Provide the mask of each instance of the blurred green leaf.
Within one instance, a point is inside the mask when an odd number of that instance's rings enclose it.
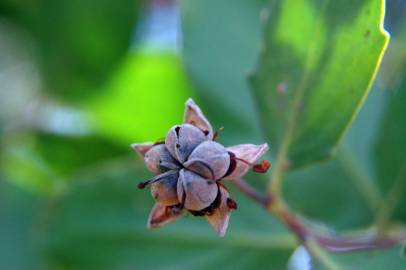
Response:
[[[277,222],[258,206],[242,197],[233,189],[231,190],[239,204],[239,209],[232,214],[229,230],[225,238],[219,238],[203,218],[189,216],[158,230],[148,231],[146,227],[147,218],[153,202],[149,192],[137,190],[135,186],[137,182],[148,177],[144,170],[125,160],[105,164],[96,171],[92,169],[80,175],[81,179],[67,193],[53,203],[48,226],[43,229],[46,234],[46,252],[52,266],[64,269],[126,269],[130,268],[143,269],[209,269],[213,268],[230,269],[284,269],[290,254],[296,245],[293,237]],[[129,169],[134,166],[135,170]]]
[[[214,0],[185,0],[180,2],[182,10],[183,54],[185,64],[201,100],[200,104],[215,127],[226,127],[220,136],[231,144],[243,143],[247,139],[254,143],[262,143],[263,140],[260,135],[260,130],[255,112],[254,104],[249,92],[246,78],[249,71],[253,67],[260,38],[260,22],[259,18],[261,7],[265,0],[236,0],[231,4]]]
[[[37,135],[35,149],[36,153],[41,156],[48,165],[52,167],[57,174],[62,177],[70,177],[71,174],[88,167],[92,165],[98,166],[99,163],[107,159],[113,159],[124,154],[130,154],[127,147],[121,147],[108,140],[95,136],[86,136],[70,137],[43,133]]]
[[[387,250],[379,250],[358,252],[344,253],[339,254],[319,252],[321,250],[313,250],[313,255],[315,259],[313,261],[313,270],[356,270],[360,269],[377,270],[387,269],[396,270],[404,269],[406,262],[405,248],[400,245]]]
[[[0,158],[0,166],[1,170],[5,176],[6,180],[12,182],[11,183],[27,190],[41,192],[49,194],[53,192],[58,184],[58,179],[53,169],[35,150],[35,135],[28,133],[17,136],[13,133],[14,137],[6,139],[6,144],[2,144],[2,150]]]
[[[149,53],[141,50],[130,54],[114,75],[104,91],[83,108],[89,111],[97,128],[106,136],[129,145],[130,143],[148,141],[156,141],[165,137],[167,132],[171,126],[182,121],[185,102],[190,95],[190,88],[182,66],[177,56],[171,53]]]
[[[285,153],[292,169],[328,158],[365,99],[388,41],[388,36],[382,28],[384,6],[382,0],[334,1],[293,0],[291,1],[277,1],[267,10],[264,34],[264,43],[261,53],[258,66],[251,79],[254,95],[256,99],[263,125],[275,151]]]
[[[354,171],[346,167],[346,163],[336,159],[319,166],[296,171],[288,175],[285,180],[284,191],[284,196],[286,200],[293,209],[311,220],[318,222],[322,222],[330,227],[340,231],[365,227],[370,225],[373,220],[373,212],[370,208],[367,201],[362,197],[363,190],[358,189],[354,184],[356,175]]]
[[[373,159],[371,155],[375,140],[380,129],[380,125],[385,108],[388,92],[384,92],[375,88],[368,97],[365,103],[343,141],[339,144],[337,154],[333,159],[318,165],[306,167],[287,173],[283,185],[283,193],[284,197],[291,207],[305,216],[313,220],[322,222],[337,230],[350,230],[368,226],[374,222],[374,217],[383,199],[374,172]]]
[[[72,175],[77,173],[81,170],[92,166],[98,167],[100,163],[107,159],[113,159],[126,153],[130,155],[128,146],[124,147],[116,145],[109,141],[95,135],[89,136],[72,137],[43,133],[34,134],[28,133],[23,135],[10,134],[6,141],[0,160],[0,167],[6,177],[7,180],[20,187],[32,191],[47,194],[53,194],[63,188],[72,179]]]
[[[116,66],[128,50],[136,18],[139,2],[131,0],[120,1],[120,5],[110,0],[93,0],[89,1],[71,0],[44,0],[24,1],[18,0],[16,1],[6,1],[0,5],[0,14],[4,14],[18,23],[35,37],[38,47],[40,63],[43,69],[43,77],[46,83],[46,88],[54,93],[63,95],[63,97],[80,101],[85,97],[98,93],[100,85],[104,82],[107,76]]]
[[[378,222],[383,226],[392,216],[406,222],[406,210],[404,206],[406,202],[406,122],[404,118],[406,114],[406,79],[405,79],[397,92],[390,93],[389,101],[386,107],[387,109],[382,119],[381,128],[375,143],[374,155],[375,159],[375,169],[377,176],[377,182],[385,195],[386,200],[382,206]]]
[[[38,226],[38,217],[39,211],[43,205],[43,201],[39,197],[29,193],[4,180],[4,176],[0,175],[0,265],[0,269],[20,269],[22,270],[29,269],[33,270],[38,269],[44,269],[44,262],[41,256],[37,240],[39,240],[37,232]]]

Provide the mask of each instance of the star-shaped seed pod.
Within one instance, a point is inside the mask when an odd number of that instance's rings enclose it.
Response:
[[[204,216],[212,226],[219,236],[224,236],[228,226],[231,210],[237,209],[237,203],[231,198],[227,188],[222,184],[223,179],[231,179],[240,178],[251,169],[257,172],[265,172],[269,167],[269,163],[265,160],[255,166],[256,161],[269,149],[266,143],[261,145],[243,144],[226,148],[215,140],[218,134],[213,132],[212,126],[192,99],[186,101],[186,107],[183,124],[172,127],[167,134],[164,142],[133,144],[132,148],[143,158],[148,169],[156,175],[149,180],[141,183],[137,187],[142,188],[150,186],[151,193],[156,202],[150,214],[147,224],[148,228],[158,228],[175,220],[188,212],[195,216]]]

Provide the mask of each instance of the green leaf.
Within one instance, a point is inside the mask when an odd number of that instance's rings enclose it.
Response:
[[[382,191],[386,199],[380,209],[377,222],[380,226],[384,226],[392,216],[396,219],[406,222],[406,210],[404,207],[406,200],[406,122],[404,118],[406,114],[406,80],[404,80],[398,91],[390,93],[387,109],[382,120],[381,128],[375,143],[374,155],[375,159],[375,165],[377,177],[377,182]]]
[[[8,142],[4,145],[0,158],[0,167],[6,177],[6,180],[27,190],[50,195],[58,192],[65,187],[72,178],[71,176],[84,168],[91,166],[97,166],[101,161],[123,155],[125,153],[129,154],[129,146],[121,147],[103,138],[93,135],[74,137],[54,135],[55,134],[39,133],[36,134],[26,133],[17,136],[12,134],[3,138]]]
[[[7,144],[3,144],[0,160],[0,167],[2,172],[5,176],[6,180],[11,182],[16,185],[27,190],[46,193],[50,194],[54,191],[58,183],[56,174],[46,161],[34,150],[36,142],[33,134],[26,133],[15,137],[15,133],[12,139],[5,137],[2,138],[7,139]]]
[[[274,151],[278,151],[289,160],[290,168],[297,168],[330,157],[341,136],[354,118],[368,93],[389,38],[382,26],[384,7],[382,0],[335,1],[295,0],[277,1],[267,10],[264,34],[264,41],[258,65],[251,79],[252,87],[264,128]]]
[[[89,1],[71,0],[35,0],[29,2],[18,0],[2,4],[0,8],[0,14],[5,14],[14,21],[21,25],[28,33],[32,35],[40,57],[40,63],[46,84],[46,88],[52,92],[77,101],[83,101],[83,98],[99,92],[99,87],[105,80],[107,76],[115,67],[126,53],[129,46],[138,8],[138,1],[126,0],[118,4],[109,0],[93,0]]]
[[[287,174],[283,186],[284,197],[291,207],[312,220],[321,221],[338,230],[358,229],[370,225],[376,225],[383,230],[389,229],[388,225],[393,225],[393,222],[406,222],[405,213],[403,207],[406,182],[403,169],[406,159],[404,154],[405,150],[404,140],[405,134],[404,122],[405,84],[397,91],[383,90],[374,89],[342,143],[338,147],[337,156],[333,159],[317,166],[296,170]]]
[[[387,93],[374,89],[368,97],[366,102],[344,139],[339,145],[337,154],[333,159],[318,165],[301,168],[287,173],[283,183],[283,194],[285,199],[291,207],[311,220],[322,222],[337,230],[345,230],[358,229],[371,225],[374,221],[375,214],[382,202],[382,195],[376,181],[371,153],[380,125],[385,108]]]
[[[311,246],[310,250],[313,256],[313,270],[355,270],[360,269],[380,270],[384,269],[399,270],[404,269],[406,262],[405,247],[400,245],[386,250],[361,251],[363,252],[357,251],[349,253],[328,253],[321,250],[315,246]]]
[[[164,138],[170,127],[182,121],[185,100],[190,96],[190,86],[178,56],[172,53],[161,52],[151,53],[143,51],[135,51],[130,53],[106,86],[105,91],[90,101],[83,109],[88,112],[96,128],[102,135],[127,145],[137,142],[150,141],[156,141]]]
[[[338,230],[358,229],[367,225],[377,226],[381,230],[388,230],[394,222],[406,222],[405,213],[403,209],[406,179],[402,175],[402,165],[406,161],[404,139],[405,135],[404,116],[405,90],[406,86],[404,80],[400,87],[398,82],[387,80],[392,77],[389,69],[379,73],[381,80],[378,81],[347,135],[338,148],[337,155],[334,159],[321,165],[297,170],[287,174],[284,184],[284,196],[290,206],[312,220],[320,221]],[[396,36],[396,46],[391,46],[388,51],[389,55],[398,55],[404,46],[404,35]],[[404,58],[396,57],[385,58],[386,66],[404,66],[398,73],[404,74],[406,66],[398,63],[400,61],[404,62]]]
[[[137,169],[133,162],[125,160],[107,163],[96,171],[94,169],[84,172],[68,192],[54,202],[49,213],[48,226],[43,228],[46,240],[45,250],[52,266],[64,269],[126,269],[130,268],[143,269],[208,269],[220,267],[226,269],[286,269],[286,264],[290,254],[296,245],[294,238],[277,222],[258,206],[244,198],[233,189],[230,190],[238,202],[239,209],[232,213],[229,229],[225,238],[219,238],[203,218],[189,216],[158,230],[148,231],[145,224],[154,200],[147,190],[136,190],[136,183],[148,177],[144,169]]]
[[[33,242],[33,238],[38,241],[39,237],[37,229],[38,212],[43,205],[43,201],[39,197],[25,191],[6,181],[2,175],[0,175],[0,265],[0,269],[44,269],[44,262],[41,256],[39,246],[37,241]]]
[[[242,143],[248,139],[253,143],[263,143],[253,101],[249,91],[246,76],[253,67],[260,38],[260,23],[259,16],[264,0],[234,0],[231,4],[214,0],[180,0],[182,11],[183,55],[185,65],[200,98],[199,104],[204,110],[214,127],[226,127],[220,135],[232,144]]]
[[[340,160],[335,159],[320,166],[299,170],[287,175],[284,185],[284,196],[286,200],[293,209],[313,221],[322,222],[332,228],[341,231],[369,226],[373,220],[373,212],[369,207],[368,202],[363,199],[362,192],[353,184],[358,176]]]

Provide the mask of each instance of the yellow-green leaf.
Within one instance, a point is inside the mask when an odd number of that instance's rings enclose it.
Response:
[[[279,151],[289,162],[291,168],[295,168],[328,158],[332,153],[337,143],[354,118],[368,93],[389,38],[382,25],[384,10],[384,0],[347,0],[343,1],[288,0],[277,1],[266,10],[265,17],[264,39],[258,66],[250,79],[264,128],[274,151]]]

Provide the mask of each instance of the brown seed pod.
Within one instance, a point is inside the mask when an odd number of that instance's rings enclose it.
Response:
[[[149,143],[133,144],[132,143],[131,147],[140,157],[144,158],[145,154],[156,144],[152,143],[151,143],[147,142]]]
[[[218,189],[217,185],[214,181],[209,181],[195,173],[188,170],[182,169],[178,180],[177,191],[179,201],[183,204],[186,209],[198,211],[207,207],[214,201],[217,195]]]
[[[253,167],[258,160],[269,148],[266,143],[261,145],[247,144],[243,144],[237,145],[230,147],[225,148],[233,154],[236,162],[234,169],[225,177],[229,179],[241,177],[247,173],[249,169]]]
[[[184,118],[184,124],[173,126],[166,135],[165,142],[155,143],[133,144],[132,148],[143,158],[147,166],[155,175],[147,181],[138,184],[139,188],[151,187],[151,193],[156,202],[150,214],[148,221],[148,228],[156,228],[169,223],[182,216],[187,211],[197,216],[204,216],[220,236],[224,236],[227,229],[231,210],[236,209],[237,205],[235,201],[231,199],[227,189],[219,182],[224,178],[231,179],[241,177],[250,169],[259,172],[264,172],[271,166],[266,160],[258,164],[253,164],[269,149],[267,144],[258,145],[244,144],[226,148],[214,141],[217,137],[218,131],[214,136],[212,127],[200,109],[190,98],[186,103],[186,108]]]
[[[170,174],[156,182],[152,184],[151,185],[151,193],[154,198],[156,201],[158,203],[165,206],[169,206],[179,204],[179,202],[177,194],[177,184],[179,176],[179,173],[175,172],[177,173]]]
[[[211,124],[203,114],[201,110],[195,103],[192,99],[188,99],[186,102],[186,108],[184,116],[184,123],[190,124],[195,126],[201,130],[202,130],[205,135],[206,133],[206,136],[210,141],[213,137],[213,130]]]
[[[192,151],[201,143],[207,139],[205,135],[201,130],[194,126],[189,124],[184,124],[171,128],[167,135],[165,140],[165,144],[168,150],[172,155],[174,157],[181,163],[185,162],[185,161]]]
[[[147,222],[147,226],[149,229],[158,228],[172,222],[180,217],[182,217],[184,213],[184,211],[177,206],[164,206],[157,203],[156,203],[151,211]]]
[[[227,203],[231,200],[235,203],[230,197],[230,195],[226,188],[222,185],[220,183],[219,187],[220,197],[220,205],[215,209],[213,211],[211,215],[207,215],[206,217],[208,221],[212,226],[219,236],[222,237],[224,236],[228,227],[230,215],[231,215],[231,210],[236,208],[230,208],[229,203]]]
[[[146,164],[146,165],[150,171],[156,174],[158,174],[168,170],[175,170],[180,168],[181,167],[179,163],[174,159],[167,149],[164,144],[160,144],[153,146],[150,150],[145,153],[144,160]]]
[[[186,168],[208,179],[217,180],[223,177],[227,171],[229,167],[230,163],[230,157],[226,149],[220,144],[216,142],[212,141],[205,141],[198,145],[193,151],[190,155],[188,159],[184,164]]]

